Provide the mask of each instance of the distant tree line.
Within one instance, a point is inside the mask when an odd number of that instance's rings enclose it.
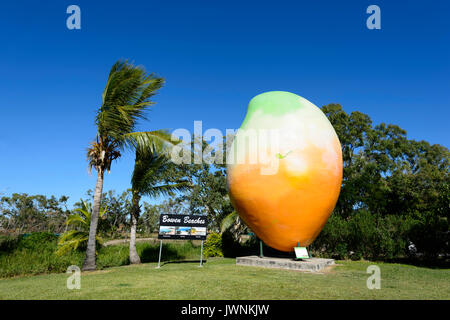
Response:
[[[340,195],[334,211],[323,231],[313,244],[313,248],[333,256],[378,259],[390,259],[415,255],[420,255],[426,258],[448,258],[449,250],[450,183],[449,150],[441,145],[407,139],[406,131],[396,125],[382,123],[374,126],[369,116],[357,111],[347,114],[339,104],[330,104],[321,108],[336,130],[342,146],[343,156],[343,181]]]
[[[64,224],[71,211],[67,207],[67,203],[68,197],[64,196],[57,198],[54,195],[48,198],[43,195],[32,195],[15,193],[8,197],[4,196],[0,198],[0,231],[11,233],[26,233],[46,231],[54,233],[63,233],[65,228]]]
[[[70,215],[76,214],[77,209],[83,208],[83,202],[92,203],[93,190],[87,190],[85,198],[75,203],[70,210],[67,205],[68,197],[64,196],[57,198],[53,196],[49,197],[42,195],[31,195],[14,193],[10,196],[4,196],[0,198],[0,233],[15,235],[38,232],[45,232],[61,234],[71,228],[65,223]],[[106,238],[124,238],[128,236],[130,225],[131,195],[130,190],[117,194],[114,190],[103,193],[101,207],[105,209],[105,213],[99,221],[99,232]],[[158,204],[151,204],[144,201],[142,207],[142,213],[138,222],[138,233],[144,236],[148,236],[158,231],[160,214],[173,214],[186,213],[187,209],[181,207],[179,203],[170,198]]]

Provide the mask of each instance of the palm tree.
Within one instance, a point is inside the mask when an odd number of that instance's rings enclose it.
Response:
[[[131,183],[132,198],[131,219],[130,242],[129,254],[130,258],[130,263],[137,264],[141,262],[136,249],[136,232],[137,224],[140,214],[140,207],[139,203],[142,196],[148,196],[154,198],[163,195],[172,195],[177,191],[183,191],[189,188],[190,184],[187,180],[168,177],[169,168],[174,165],[166,154],[159,154],[152,152],[144,152],[137,148],[134,169],[132,176]]]
[[[96,236],[103,185],[104,173],[110,170],[112,162],[121,156],[121,152],[143,146],[156,151],[162,150],[165,145],[171,143],[169,133],[161,130],[149,132],[134,132],[138,120],[145,119],[144,114],[153,103],[150,99],[163,84],[164,79],[148,73],[141,67],[137,67],[127,62],[120,60],[113,65],[109,74],[106,86],[102,95],[102,103],[96,115],[97,134],[95,140],[88,149],[87,156],[90,168],[97,170],[97,180],[94,195],[93,207],[86,255],[83,266],[83,270],[96,270]]]
[[[70,215],[65,222],[66,226],[72,226],[74,229],[64,232],[61,236],[58,241],[58,247],[56,254],[60,256],[72,251],[82,248],[87,246],[89,235],[89,230],[92,212],[92,207],[91,203],[81,200],[81,207],[77,208],[74,210],[76,213]],[[99,245],[103,244],[103,239],[97,234],[96,240]],[[102,208],[99,213],[99,217],[102,218],[106,212],[106,208]]]
[[[241,236],[246,233],[248,232],[248,227],[244,224],[236,211],[233,211],[223,218],[223,219],[220,224],[220,231],[222,234],[227,231],[231,234],[234,240],[240,242]]]
[[[240,224],[240,221],[238,213],[235,211],[233,211],[223,218],[220,224],[220,230],[222,234],[224,232],[228,229],[237,224]]]

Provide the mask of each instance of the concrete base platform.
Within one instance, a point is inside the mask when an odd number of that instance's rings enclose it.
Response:
[[[302,260],[296,260],[288,258],[265,257],[261,258],[257,256],[246,256],[242,257],[236,257],[236,264],[239,265],[254,266],[270,268],[277,268],[293,270],[307,271],[316,272],[321,270],[326,267],[334,264],[334,259],[313,258]]]

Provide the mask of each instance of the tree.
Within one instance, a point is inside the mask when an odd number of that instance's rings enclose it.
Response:
[[[97,232],[101,232],[111,238],[117,238],[125,235],[128,236],[129,224],[129,215],[131,208],[131,190],[129,189],[117,194],[115,190],[109,190],[102,194],[101,203],[101,207],[106,207],[109,209],[104,214],[102,223],[100,223],[97,229]],[[93,191],[91,190],[86,191],[87,198],[83,201],[90,202],[93,197]],[[78,202],[74,205],[80,207],[82,202]]]
[[[335,212],[346,217],[351,214],[355,206],[361,205],[359,196],[361,181],[364,181],[361,165],[364,160],[355,156],[363,146],[368,133],[370,131],[372,122],[368,116],[359,112],[353,112],[350,116],[345,112],[339,104],[330,104],[321,108],[333,126],[339,138],[342,147],[343,165],[343,178],[341,190],[339,198],[335,208]]]
[[[142,214],[139,219],[137,228],[136,232],[140,231],[149,234],[157,231],[159,223],[159,218],[160,214],[159,210],[161,206],[162,205],[156,205],[145,202],[143,204]]]
[[[228,232],[236,243],[241,241],[241,236],[245,234],[248,234],[249,230],[247,226],[245,224],[241,219],[236,211],[233,211],[222,219],[220,227],[220,231],[222,235],[226,232]]]
[[[58,199],[55,196],[47,197],[43,195],[33,195],[14,193],[10,197],[4,196],[0,199],[0,227],[8,232],[16,233],[33,232],[45,232],[59,233],[64,231],[64,223],[70,212],[67,208],[67,203],[68,197],[63,196]]]
[[[208,217],[209,228],[216,231],[220,231],[221,222],[227,215],[233,211],[227,188],[225,169],[223,168],[216,168],[212,169],[207,165],[199,167],[191,167],[195,183],[189,193],[183,196],[183,198],[189,201],[191,211],[195,214],[206,214]]]
[[[181,164],[171,169],[170,175],[176,177],[182,177],[190,181],[192,187],[185,193],[177,197],[176,201],[181,204],[188,204],[190,214],[201,215],[206,215],[208,222],[208,228],[220,232],[221,220],[234,210],[231,203],[228,193],[226,179],[226,165],[223,163],[211,163],[204,161],[200,164],[193,163],[189,164]],[[200,141],[194,138],[191,141],[191,159],[195,159],[195,153],[198,152],[204,154],[205,149],[211,147],[204,141]],[[226,150],[220,151],[214,150],[211,155],[215,157],[215,152],[221,152],[218,154],[226,154]]]
[[[109,234],[112,237],[122,236],[125,232],[127,235],[129,227],[129,222],[128,218],[131,208],[131,194],[130,190],[125,191],[120,194],[116,195],[115,190],[110,190],[102,196],[102,206],[107,207],[108,209],[104,217],[104,232]]]
[[[57,255],[63,255],[71,251],[75,251],[79,248],[85,248],[87,245],[89,234],[89,230],[92,213],[92,207],[91,203],[82,200],[79,207],[74,209],[75,213],[70,215],[67,219],[65,224],[73,228],[73,229],[67,231],[62,234],[58,242],[58,248],[56,252]],[[98,245],[102,245],[103,241],[100,235],[97,234],[96,240]],[[99,217],[102,219],[104,216],[107,208],[103,208],[99,213]]]
[[[142,196],[148,196],[154,198],[163,195],[172,195],[176,192],[185,191],[191,184],[185,179],[173,179],[168,174],[170,167],[174,165],[166,155],[148,152],[137,149],[136,154],[134,170],[132,176],[131,182],[132,198],[131,219],[130,242],[130,263],[135,264],[140,263],[140,259],[136,249],[136,230],[141,210],[139,202]]]
[[[413,243],[419,252],[434,259],[449,252],[450,232],[449,228],[450,208],[448,189],[450,182],[450,153],[446,147],[439,145],[430,145],[427,141],[407,140],[406,131],[396,125],[381,123],[373,127],[370,117],[360,112],[353,112],[349,115],[337,104],[330,104],[321,108],[334,127],[341,143],[343,154],[343,178],[341,192],[333,214],[338,216],[329,220],[330,231],[326,227],[315,243],[320,243],[322,237],[329,237],[331,229],[342,230],[340,223],[345,222],[359,227],[371,220],[374,232],[382,226],[391,224],[392,228],[398,228],[395,235],[402,234],[400,243]],[[335,239],[329,238],[329,243],[335,243]],[[355,236],[352,230],[348,237]],[[348,245],[349,241],[339,241]],[[393,223],[402,220],[401,224]],[[369,237],[364,232],[364,237]]]
[[[97,170],[97,180],[94,195],[93,207],[86,255],[83,266],[83,270],[96,270],[96,236],[103,185],[104,173],[110,170],[112,162],[121,156],[122,151],[144,146],[154,150],[161,150],[164,145],[171,142],[169,136],[165,131],[139,132],[134,132],[138,120],[146,119],[144,114],[153,103],[150,99],[162,86],[164,82],[163,78],[158,77],[151,73],[147,73],[142,67],[137,67],[125,61],[118,61],[113,66],[109,74],[106,86],[102,95],[102,103],[96,114],[97,136],[88,149],[87,156],[90,168]]]

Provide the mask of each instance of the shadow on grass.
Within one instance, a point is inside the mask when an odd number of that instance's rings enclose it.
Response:
[[[229,257],[233,258],[241,256],[260,256],[261,253],[259,240],[248,241],[247,243],[241,244],[226,239],[223,243],[222,250],[225,257]],[[284,258],[294,259],[295,255],[294,251],[289,252],[285,252],[277,250],[263,243],[262,250],[263,257]]]
[[[161,266],[163,266],[167,264],[182,264],[186,263],[195,264],[193,263],[200,265],[200,260],[191,259],[189,260],[181,260],[165,261],[161,263]],[[204,264],[208,261],[204,259],[202,262],[202,264]]]
[[[368,261],[375,262],[396,263],[428,268],[433,269],[446,269],[450,268],[450,255],[435,257],[426,256],[420,257],[410,257],[391,259],[367,259]],[[260,245],[259,240],[255,238],[250,240],[243,244],[240,244],[233,241],[230,235],[224,233],[222,237],[222,249],[225,257],[235,258],[241,256],[260,256]],[[294,259],[295,255],[294,251],[288,252],[282,252],[263,244],[263,256],[268,257],[285,258]],[[330,258],[338,260],[346,260],[346,257],[334,257],[331,255],[314,254],[314,250],[307,249],[309,250],[313,257]],[[361,259],[357,259],[354,261],[358,261]]]
[[[140,256],[142,262],[157,262],[159,257],[159,250],[160,250],[159,246],[150,246],[146,247],[141,251]],[[182,259],[181,258],[181,257],[177,250],[176,250],[172,247],[163,244],[162,248],[161,261],[168,260]]]
[[[199,254],[199,259],[185,259],[189,256],[192,257],[190,250],[195,249],[187,247],[184,251],[181,246],[176,246],[172,244],[163,244],[161,254],[161,262],[165,264],[168,263],[200,263],[200,251]],[[160,249],[159,244],[155,246],[147,246],[142,249],[139,254],[142,262],[146,263],[151,262],[158,262]],[[202,262],[206,262],[205,258]]]
[[[414,266],[419,267],[423,267],[433,269],[446,269],[450,268],[450,258],[430,259],[424,258],[420,259],[416,258],[400,258],[396,259],[387,260],[384,262],[394,263],[405,264]]]

